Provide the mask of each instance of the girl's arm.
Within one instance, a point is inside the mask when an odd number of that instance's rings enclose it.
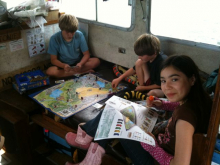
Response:
[[[162,110],[170,111],[174,111],[174,110],[178,105],[179,107],[179,103],[177,102],[173,102],[161,100],[158,98],[156,97],[155,96],[153,101],[150,101],[147,97],[147,105],[152,106],[156,106],[158,108]]]
[[[145,85],[141,86],[137,86],[135,90],[136,91],[145,91],[155,89],[159,89],[162,87],[156,84],[151,84],[153,85],[143,86]]]
[[[195,130],[193,126],[188,122],[183,120],[178,120],[176,126],[176,136],[175,153],[174,158],[171,160],[170,165],[189,165],[190,163],[192,150],[193,142],[193,135]]]
[[[148,144],[144,143],[141,142],[142,147],[147,151],[148,151],[151,156],[161,165],[188,165],[190,164],[192,149],[193,137],[194,131],[194,127],[189,123],[183,120],[178,120],[176,126],[176,134],[175,151],[174,156],[173,156],[169,154],[165,151],[156,143],[156,145],[155,147]]]

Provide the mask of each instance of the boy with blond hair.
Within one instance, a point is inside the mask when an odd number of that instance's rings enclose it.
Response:
[[[112,87],[115,88],[119,83],[121,81],[127,77],[132,75],[136,73],[138,80],[139,84],[136,88],[135,90],[138,91],[148,91],[147,96],[151,95],[159,97],[163,97],[164,95],[162,91],[163,90],[160,90],[161,85],[160,80],[160,66],[162,62],[165,59],[163,58],[160,52],[160,43],[159,39],[155,36],[150,34],[144,33],[146,34],[143,34],[138,38],[134,44],[134,50],[136,54],[137,56],[138,54],[138,59],[136,62],[134,67],[129,69],[123,74],[119,77],[113,80],[112,83]]]
[[[50,40],[49,44],[48,53],[50,54],[51,58],[51,62],[53,66],[49,67],[47,71],[46,70],[47,75],[59,78],[62,77],[66,77],[71,76],[75,74],[80,74],[84,73],[93,72],[92,68],[93,69],[98,66],[100,62],[98,58],[90,58],[90,55],[86,41],[84,37],[83,33],[78,30],[78,21],[76,17],[72,15],[66,14],[65,14],[60,17],[59,22],[59,26],[61,30],[53,35]]]

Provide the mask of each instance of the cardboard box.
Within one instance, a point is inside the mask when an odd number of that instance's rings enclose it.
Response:
[[[58,20],[59,18],[59,10],[50,10],[48,13],[48,17],[47,15],[46,20],[47,22],[50,21]]]
[[[9,28],[11,29],[0,30],[0,43],[8,41],[17,40],[21,38],[21,31],[17,28]]]

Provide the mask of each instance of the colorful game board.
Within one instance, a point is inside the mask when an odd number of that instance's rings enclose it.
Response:
[[[35,100],[41,104],[50,111],[54,113],[64,119],[100,101],[116,93],[125,89],[126,87],[118,85],[117,89],[112,89],[111,84],[111,82],[107,81],[92,74],[86,74],[84,76],[70,80],[69,80],[65,82],[54,86],[45,90],[33,97]]]

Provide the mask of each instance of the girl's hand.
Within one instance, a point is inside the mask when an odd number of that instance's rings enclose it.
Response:
[[[147,101],[147,106],[152,107],[154,106],[159,107],[162,105],[162,101],[160,100],[153,100],[148,97],[147,98],[146,103]],[[154,96],[149,96],[152,97]]]
[[[155,142],[155,146],[150,145],[146,143],[141,142],[142,147],[147,151],[150,152],[154,151],[155,148],[158,147],[158,144],[155,137],[152,133],[148,132],[147,133],[148,135],[154,138]]]
[[[155,137],[151,132],[147,132],[147,134],[154,138],[154,139],[156,143],[156,138]]]

